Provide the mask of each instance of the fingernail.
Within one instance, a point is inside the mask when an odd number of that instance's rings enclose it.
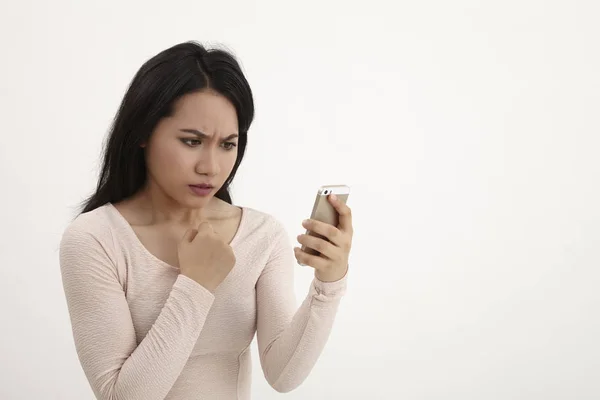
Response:
[[[337,196],[334,194],[332,194],[331,197],[332,200],[336,201],[337,200]]]

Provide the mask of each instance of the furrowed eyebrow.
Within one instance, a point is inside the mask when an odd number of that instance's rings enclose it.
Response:
[[[209,139],[211,137],[210,136],[196,129],[180,129],[180,131],[187,133],[193,134],[201,138],[205,139]],[[236,133],[234,133],[222,139],[223,140],[225,141],[237,138],[240,136]]]

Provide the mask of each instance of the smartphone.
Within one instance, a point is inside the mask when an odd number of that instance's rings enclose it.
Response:
[[[328,195],[335,194],[342,203],[346,204],[350,193],[350,187],[346,185],[324,185],[318,189],[313,207],[310,218],[316,220],[338,227],[339,221],[339,215],[328,199]],[[319,252],[303,245],[302,250],[311,255],[320,256]],[[328,239],[307,229],[306,234],[309,235],[327,240]]]

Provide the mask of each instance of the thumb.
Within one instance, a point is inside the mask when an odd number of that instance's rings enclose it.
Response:
[[[182,239],[182,242],[187,243],[189,243],[193,241],[198,232],[198,230],[193,228],[187,229]]]
[[[201,208],[199,211],[199,220],[200,222],[197,229],[200,232],[209,232],[213,230],[212,226],[208,221],[208,217],[205,209]]]
[[[197,229],[197,232],[213,232],[213,228],[211,224],[207,221],[202,221],[199,225]]]

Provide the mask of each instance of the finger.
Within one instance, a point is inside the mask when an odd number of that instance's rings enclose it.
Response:
[[[198,232],[198,230],[193,228],[186,230],[186,231],[182,239],[183,242],[190,242],[194,239]]]
[[[208,213],[206,209],[206,207],[202,207],[198,209],[197,221],[200,223],[207,221],[208,221]]]
[[[336,246],[340,246],[341,244],[342,233],[339,229],[332,225],[318,220],[309,219],[304,221],[303,221],[302,225],[309,231],[322,236],[326,238]]]
[[[198,227],[198,232],[207,233],[215,232],[214,231],[212,225],[207,221],[206,220],[201,222],[200,223]]]
[[[304,265],[309,266],[318,270],[324,270],[327,266],[330,261],[326,259],[319,256],[315,256],[307,253],[303,251],[299,248],[295,246],[294,252],[296,259],[300,264]]]
[[[348,232],[352,232],[353,229],[352,224],[352,216],[350,207],[339,199],[335,194],[332,194],[327,198],[334,207],[338,213],[339,217],[339,223],[338,228],[343,231]]]
[[[339,248],[327,241],[323,239],[309,235],[303,234],[297,237],[298,242],[303,245],[320,253],[327,258],[332,260],[338,258]]]

